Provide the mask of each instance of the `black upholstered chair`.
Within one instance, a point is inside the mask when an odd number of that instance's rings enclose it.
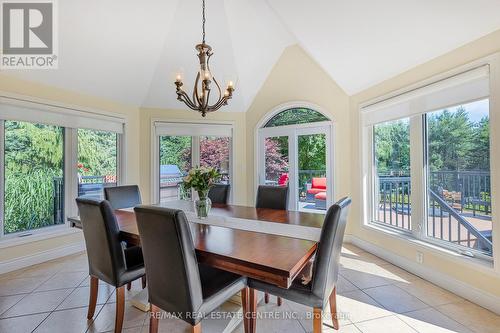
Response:
[[[265,208],[274,209],[287,210],[288,200],[288,186],[277,186],[263,185],[259,185],[257,193],[256,208]]]
[[[124,186],[108,187],[104,188],[104,195],[105,199],[109,201],[113,209],[118,209],[129,208],[134,207],[142,203],[139,187],[136,185],[126,185]]]
[[[256,208],[265,208],[274,209],[287,210],[288,206],[288,186],[279,186],[263,185],[259,185],[257,193]],[[265,303],[269,303],[269,294],[265,293],[264,297]],[[277,301],[278,306],[281,306],[283,300],[278,296]]]
[[[150,333],[157,332],[160,309],[172,313],[192,326],[192,332],[201,332],[201,326],[200,322],[204,316],[214,310],[238,292],[242,290],[242,303],[247,313],[247,299],[248,291],[246,278],[232,273],[216,269],[202,264],[198,264],[193,241],[189,224],[183,211],[158,207],[146,206],[139,206],[135,208],[138,227],[144,254],[149,297],[151,305],[150,322]]]
[[[105,199],[109,201],[113,209],[119,209],[135,207],[136,205],[140,205],[142,202],[139,187],[136,185],[126,185],[122,186],[108,187],[104,188],[104,195]],[[131,283],[127,283],[127,290],[131,290]],[[143,278],[142,285],[144,289],[146,280]]]
[[[117,288],[116,289],[116,305],[115,332],[121,332],[123,323],[125,300],[125,295],[124,286],[132,281],[144,276],[145,270],[141,248],[134,246],[126,248],[119,239],[119,228],[112,208],[108,201],[80,198],[76,199],[80,215],[86,246],[89,265],[90,285],[90,295],[88,313],[87,318],[91,320],[94,315],[97,300],[99,279]]]
[[[312,275],[307,271],[298,275],[289,289],[283,289],[273,285],[255,280],[249,279],[248,284],[250,289],[250,293],[254,293],[258,290],[270,293],[313,308],[313,333],[321,332],[322,320],[322,312],[329,300],[333,324],[335,330],[339,328],[338,318],[336,316],[336,287],[339,270],[339,263],[345,228],[347,221],[348,208],[351,202],[350,198],[343,198],[335,204],[331,206],[327,212],[322,229],[320,239],[314,260],[312,264]],[[310,281],[304,285],[301,278],[302,274],[310,277]],[[254,294],[249,298],[255,300]],[[254,305],[250,304],[252,310]],[[310,269],[306,265],[306,270]],[[255,327],[254,322],[251,327]]]
[[[212,203],[221,204],[228,204],[229,197],[230,191],[230,185],[222,184],[215,184],[214,186],[210,188],[208,195]]]

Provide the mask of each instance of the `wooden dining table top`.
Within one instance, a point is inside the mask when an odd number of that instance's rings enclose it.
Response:
[[[287,289],[314,254],[318,244],[313,241],[251,231],[241,230],[224,227],[196,223],[192,224],[193,240],[199,262],[221,269],[273,284]],[[299,216],[315,215],[319,214],[310,214],[268,209],[258,209],[249,207],[235,206],[214,205],[213,213],[243,216],[248,219],[263,221],[285,223],[298,223]],[[135,213],[130,210],[115,210],[116,217],[120,230],[121,238],[129,244],[140,245],[140,240]],[[315,217],[310,217],[307,223],[314,223]],[[71,218],[72,222],[78,222],[77,218]]]

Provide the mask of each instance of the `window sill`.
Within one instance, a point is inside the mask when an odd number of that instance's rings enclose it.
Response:
[[[449,249],[441,247],[426,241],[416,238],[410,233],[395,230],[372,224],[363,224],[363,228],[371,232],[376,232],[397,240],[403,240],[408,242],[416,247],[416,250],[424,250],[430,252],[440,258],[463,265],[470,266],[473,270],[478,270],[486,274],[498,277],[500,273],[495,271],[493,263],[493,259],[490,260],[477,257],[470,257]]]
[[[66,225],[59,225],[61,226],[49,227],[50,230],[35,230],[32,235],[21,237],[13,235],[6,236],[0,240],[0,249],[23,245],[26,244],[49,239],[77,233],[81,233],[81,230],[75,228],[71,228]]]

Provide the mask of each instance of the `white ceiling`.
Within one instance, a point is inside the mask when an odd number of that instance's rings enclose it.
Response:
[[[225,111],[246,111],[275,63],[287,46],[297,43],[349,94],[356,93],[500,28],[500,0],[348,0],[207,0],[207,43],[213,47],[212,71],[222,84],[231,79],[237,82],[234,98]],[[201,40],[201,0],[66,0],[58,1],[59,21],[59,70],[8,71],[8,74],[137,106],[165,108],[183,108],[182,104],[176,100],[174,81],[175,73],[180,70],[184,73],[186,87],[191,87],[197,67],[197,59],[194,47]]]

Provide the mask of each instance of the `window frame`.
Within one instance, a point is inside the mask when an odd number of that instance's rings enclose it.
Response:
[[[89,108],[84,108],[77,106],[15,94],[0,91],[0,244],[13,244],[30,242],[30,237],[35,241],[44,235],[50,236],[66,231],[71,232],[68,217],[78,215],[75,199],[78,195],[78,179],[76,166],[78,157],[78,128],[85,128],[106,131],[103,124],[110,123],[109,128],[117,128],[121,123],[122,133],[117,132],[117,184],[126,183],[125,174],[126,167],[125,158],[125,135],[127,120],[122,115]],[[63,160],[64,194],[64,223],[45,227],[7,234],[4,231],[4,202],[5,146],[5,129],[4,120],[10,120],[59,126],[64,129]],[[28,115],[24,115],[18,119],[11,117],[10,106],[27,108],[33,111]],[[53,114],[61,114],[62,123],[58,125]],[[73,126],[69,127],[69,120],[75,120],[73,124],[83,124],[79,127]],[[96,128],[90,127],[94,123]]]
[[[235,173],[234,152],[235,126],[234,122],[216,121],[206,121],[202,122],[196,121],[186,121],[180,120],[166,121],[160,118],[152,118],[151,122],[151,197],[153,203],[160,203],[159,176],[159,157],[160,147],[159,140],[161,136],[192,136],[191,159],[191,165],[194,166],[198,163],[200,155],[200,142],[199,138],[202,136],[221,136],[230,137],[229,154],[229,175],[231,190],[230,189],[229,203],[234,202],[234,194],[236,191],[234,177]]]
[[[399,238],[414,240],[444,252],[451,251],[463,258],[469,258],[471,252],[475,259],[493,263],[495,271],[500,272],[500,224],[493,221],[499,221],[499,204],[496,200],[500,183],[500,172],[496,171],[500,165],[500,158],[496,157],[492,152],[500,150],[500,144],[496,134],[500,128],[500,78],[500,54],[495,54],[396,91],[361,104],[359,108],[361,136],[361,158],[362,162],[361,173],[361,191],[363,199],[361,224],[363,228],[373,231],[373,227],[377,229]],[[411,199],[412,204],[411,233],[406,232],[377,222],[373,218],[375,210],[375,161],[373,128],[374,124],[396,119],[393,115],[377,115],[375,110],[369,117],[371,122],[367,123],[363,108],[379,103],[384,103],[402,95],[433,84],[487,64],[490,70],[489,81],[489,94],[488,98],[490,103],[489,113],[490,119],[490,160],[492,211],[493,252],[491,256],[485,254],[479,251],[427,236],[427,208],[428,204],[427,181],[428,165],[425,140],[427,140],[425,118],[428,113],[443,109],[430,110],[410,115],[410,144],[411,184],[412,188]],[[473,99],[463,99],[460,104],[477,101],[484,98],[484,96]],[[408,117],[408,115],[403,115],[398,119]]]

